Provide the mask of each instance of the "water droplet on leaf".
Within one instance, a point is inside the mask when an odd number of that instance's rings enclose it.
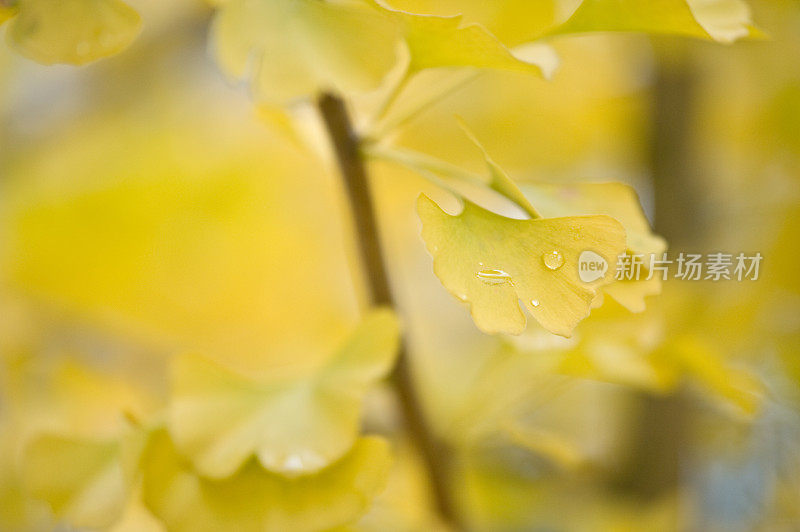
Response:
[[[501,284],[510,281],[511,277],[508,273],[502,270],[492,269],[478,271],[477,275],[482,281],[488,284],[494,284],[492,285]]]
[[[561,253],[556,250],[543,254],[543,260],[546,267],[551,270],[556,270],[560,268],[564,263],[564,259]]]
[[[535,299],[531,300],[531,305],[534,307],[538,307],[540,304],[539,300]]]
[[[302,458],[298,455],[291,455],[286,458],[284,465],[284,470],[294,472],[302,470],[304,464]]]

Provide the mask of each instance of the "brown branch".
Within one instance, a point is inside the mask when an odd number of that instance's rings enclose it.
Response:
[[[358,236],[359,251],[368,277],[370,304],[383,305],[396,309],[388,279],[369,182],[360,148],[360,140],[353,130],[344,102],[337,96],[324,92],[318,99],[318,107],[333,145],[341,174],[345,184]],[[434,435],[426,420],[421,403],[415,389],[413,374],[405,343],[401,342],[398,360],[392,377],[400,402],[406,427],[412,440],[416,446],[427,470],[436,508],[444,521],[455,529],[462,529],[448,483],[447,455],[442,444]]]

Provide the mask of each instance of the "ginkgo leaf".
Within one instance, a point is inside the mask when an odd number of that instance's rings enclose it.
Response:
[[[43,405],[25,413],[24,440],[25,445],[20,468],[28,491],[34,497],[47,503],[58,518],[77,528],[106,528],[117,521],[129,503],[129,494],[137,476],[139,459],[151,432],[132,418],[144,420],[152,415],[154,405],[152,397],[129,382],[71,361],[54,368],[51,381],[38,383],[38,394],[43,396]],[[46,410],[41,415],[36,412],[39,408]]]
[[[370,385],[387,374],[392,366],[398,343],[398,325],[392,311],[384,309],[371,313],[336,354],[315,373],[300,378],[261,380],[247,378],[194,354],[178,357],[174,369],[174,396],[169,412],[169,430],[176,444],[193,462],[200,473],[208,477],[221,478],[231,475],[254,453],[265,469],[286,475],[308,474],[322,469],[346,453],[358,436],[362,397]]]
[[[549,217],[591,215],[606,215],[614,217],[625,227],[627,251],[632,254],[644,255],[644,265],[649,265],[649,257],[654,254],[659,260],[667,246],[666,241],[654,233],[641,207],[636,191],[625,183],[606,183],[551,184],[547,183],[526,183],[520,187],[542,216]],[[605,287],[603,291],[608,294],[632,312],[642,312],[645,308],[645,296],[659,294],[662,287],[660,277],[656,275],[647,280],[648,271],[643,267],[639,280],[619,280]]]
[[[262,99],[280,103],[296,98],[311,95],[325,88],[344,92],[369,90],[377,87],[396,61],[397,24],[364,3],[348,0],[335,1],[303,0],[230,0],[220,5],[212,27],[215,55],[223,70],[235,78],[251,78],[255,94]]]
[[[496,37],[484,27],[476,23],[464,24],[461,15],[443,16],[416,14],[390,8],[375,0],[374,6],[394,16],[400,22],[410,57],[408,72],[412,74],[429,68],[448,67],[468,67],[487,68],[549,75],[552,71],[551,58],[543,59],[541,55],[530,55],[531,62],[518,58]],[[544,65],[536,63],[541,57]]]
[[[51,435],[37,437],[27,448],[23,461],[24,480],[31,495],[47,502],[58,517],[78,528],[104,528],[110,526],[122,515],[129,494],[129,484],[121,458],[121,446],[117,440],[83,440]]]
[[[520,186],[526,197],[535,205],[538,212],[544,217],[572,216],[604,214],[615,218],[625,227],[627,248],[635,253],[646,254],[659,254],[666,250],[666,241],[661,237],[654,234],[642,209],[637,193],[631,186],[619,182],[560,184],[526,182]]]
[[[680,381],[680,372],[675,365],[652,354],[664,341],[663,327],[658,316],[644,315],[634,318],[613,309],[611,313],[607,312],[584,322],[579,329],[580,341],[572,348],[563,352],[556,371],[571,376],[613,383],[654,393],[664,393],[674,389]]]
[[[131,428],[127,418],[145,419],[155,411],[157,403],[153,397],[127,380],[101,372],[73,361],[69,361],[62,364],[57,370],[50,386],[55,404],[52,408],[53,413],[58,416],[61,426],[59,430],[69,430],[71,434],[98,437],[117,437]]]
[[[172,121],[167,117],[190,104],[168,97],[149,110],[149,126],[141,129],[141,111],[130,108],[87,116],[64,137],[45,145],[15,166],[0,194],[0,250],[0,278],[16,292],[43,302],[98,330],[152,347],[165,355],[179,351],[198,351],[244,373],[258,375],[277,365],[314,366],[349,329],[357,311],[350,283],[340,281],[348,273],[346,256],[340,253],[342,233],[332,224],[316,225],[315,216],[336,216],[335,205],[326,194],[310,194],[323,174],[319,161],[298,149],[251,117],[252,108],[232,110],[230,101],[207,105],[204,112],[184,114],[186,120]]]
[[[643,312],[646,308],[646,297],[660,294],[662,290],[662,280],[657,273],[648,279],[650,273],[646,268],[642,268],[641,273],[641,278],[637,280],[619,279],[605,287],[603,291],[631,312],[638,313]],[[598,301],[599,305],[603,301]]]
[[[573,14],[565,23],[551,31],[550,34],[563,34],[599,31],[627,31],[672,34],[711,39],[723,42],[732,42],[740,38],[759,35],[753,25],[749,8],[744,0],[652,0],[645,2],[638,0],[584,0]]]
[[[8,23],[7,36],[8,42],[23,55],[43,64],[65,63],[80,65],[118,53],[130,45],[140,31],[141,20],[137,12],[120,0],[23,0],[18,3],[18,15]]]
[[[446,288],[460,300],[470,305],[472,316],[478,328],[485,332],[519,334],[525,329],[526,319],[519,306],[519,300],[541,325],[555,334],[568,337],[577,323],[588,315],[599,286],[612,282],[617,256],[625,249],[625,231],[620,223],[608,216],[586,216],[525,220],[509,219],[486,210],[466,200],[463,211],[455,216],[449,215],[427,196],[421,195],[416,206],[423,225],[422,236],[434,260],[434,271]],[[579,257],[589,251],[594,263],[598,263],[597,277],[586,283],[579,278]]]
[[[233,530],[245,532],[293,531],[297,532],[326,530],[352,522],[366,510],[374,497],[384,488],[392,464],[388,442],[378,437],[363,437],[356,442],[348,454],[327,468],[314,475],[292,479],[264,470],[256,460],[251,460],[232,477],[222,480],[212,480],[198,476],[180,455],[165,431],[154,434],[143,460],[143,498],[149,509],[166,524],[168,530],[179,532],[216,532],[222,530]]]

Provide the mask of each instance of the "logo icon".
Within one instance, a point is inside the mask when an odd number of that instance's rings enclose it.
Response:
[[[589,250],[585,250],[579,255],[578,268],[579,278],[585,283],[590,283],[603,277],[608,270],[608,263],[601,255]]]

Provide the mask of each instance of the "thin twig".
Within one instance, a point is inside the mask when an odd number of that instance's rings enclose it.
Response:
[[[353,130],[344,102],[337,96],[324,92],[318,100],[318,107],[335,150],[338,163],[347,191],[358,236],[360,253],[368,276],[370,304],[397,308],[390,289],[369,183],[360,147],[360,140]],[[444,522],[457,530],[462,528],[449,486],[447,466],[447,454],[442,444],[434,435],[427,422],[416,390],[409,358],[404,341],[401,346],[393,376],[393,381],[398,394],[407,429],[412,440],[417,447],[427,470],[436,508]]]

